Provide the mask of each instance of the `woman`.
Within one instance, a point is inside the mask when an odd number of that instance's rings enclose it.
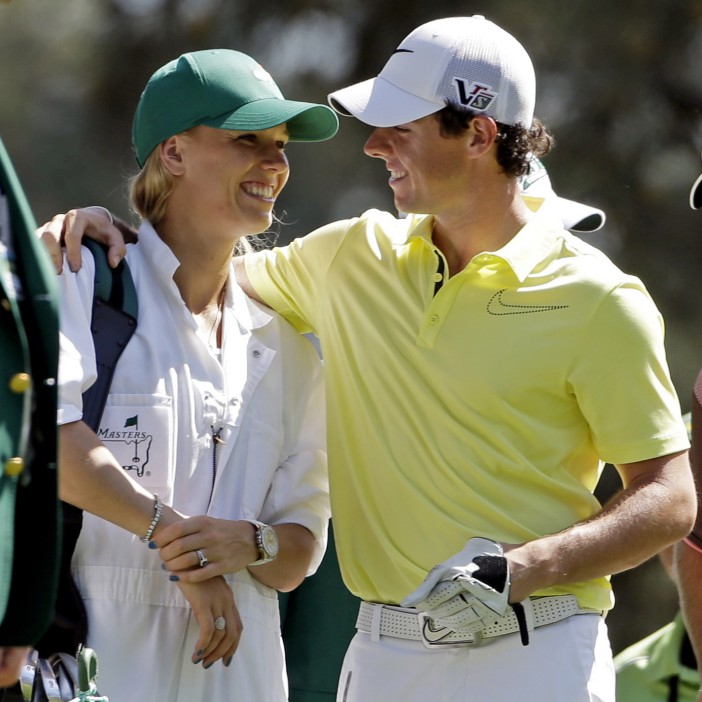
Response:
[[[218,700],[285,701],[286,680],[280,635],[276,590],[291,590],[316,568],[324,549],[329,514],[325,456],[320,362],[312,346],[277,315],[247,299],[234,281],[230,262],[238,243],[270,227],[273,206],[290,173],[284,149],[289,140],[318,141],[332,137],[339,123],[327,106],[286,101],[268,74],[250,57],[231,50],[208,50],[183,55],[154,72],[142,95],[134,118],[133,141],[140,170],[132,184],[132,205],[143,219],[137,244],[129,247],[127,257],[139,298],[139,324],[118,363],[97,436],[81,420],[81,394],[95,379],[94,347],[90,328],[93,274],[89,255],[79,273],[61,275],[62,327],[60,398],[62,497],[150,539],[181,514],[205,514],[222,520],[229,540],[226,550],[196,543],[188,555],[191,567],[217,567],[216,559],[225,557],[236,608],[217,596],[210,612],[193,618],[188,603],[204,601],[198,584],[173,583],[154,549],[139,547],[134,536],[87,513],[73,559],[73,572],[88,609],[88,644],[100,653],[100,690],[113,702]],[[89,486],[71,466],[88,462],[97,472],[122,466],[143,492],[156,494],[153,518],[145,533],[133,506]],[[209,616],[215,628],[215,638],[203,649],[198,628]],[[224,638],[244,625],[237,652]],[[220,657],[225,666],[210,667]]]

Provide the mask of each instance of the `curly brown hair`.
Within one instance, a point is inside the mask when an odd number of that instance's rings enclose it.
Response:
[[[546,126],[535,117],[529,129],[519,125],[508,125],[497,122],[498,132],[497,141],[497,161],[505,174],[515,177],[520,177],[528,173],[531,156],[542,158],[555,146],[555,139]],[[442,136],[449,138],[462,135],[469,127],[471,121],[481,113],[458,106],[448,102],[445,107],[434,114],[439,122]]]

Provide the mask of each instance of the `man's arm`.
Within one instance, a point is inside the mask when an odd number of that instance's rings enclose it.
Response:
[[[239,286],[240,286],[247,296],[264,304],[266,304],[256,292],[251,283],[245,268],[244,256],[239,256],[234,259],[236,280]]]
[[[84,235],[109,246],[108,261],[111,267],[116,267],[126,254],[125,244],[138,241],[138,234],[135,229],[100,206],[91,207],[70,210],[64,214],[58,214],[37,229],[36,234],[41,240],[49,253],[57,273],[61,273],[63,262],[63,246],[65,246],[67,260],[71,271],[79,271],[82,265],[81,252],[81,242]],[[235,258],[236,281],[248,296],[258,301],[263,302],[250,283],[242,256]]]
[[[510,602],[521,601],[537,590],[561,584],[584,581],[624,571],[638,565],[690,532],[696,512],[695,490],[687,450],[662,457],[616,466],[625,487],[608,502],[598,514],[559,533],[543,537],[513,548],[505,547],[512,578]]]
[[[49,253],[57,274],[61,274],[63,263],[63,246],[65,246],[66,256],[71,271],[79,271],[82,265],[81,252],[81,242],[84,235],[108,246],[108,262],[113,269],[126,255],[125,243],[136,243],[139,235],[135,229],[100,206],[69,210],[66,214],[58,214],[37,229],[36,234],[41,240]],[[247,295],[260,302],[264,302],[256,293],[248,278],[242,256],[235,258],[236,281]]]

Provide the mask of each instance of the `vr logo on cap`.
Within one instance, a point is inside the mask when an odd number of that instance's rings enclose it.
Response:
[[[457,88],[458,100],[461,106],[480,112],[486,111],[494,101],[497,96],[497,94],[491,90],[491,86],[475,82],[467,86],[466,81],[456,76],[454,80]]]

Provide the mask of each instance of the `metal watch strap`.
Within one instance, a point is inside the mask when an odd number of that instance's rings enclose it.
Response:
[[[263,533],[263,529],[272,529],[271,526],[256,520],[246,520],[254,526],[256,544],[259,554],[259,558],[248,565],[253,566],[262,565],[273,561],[277,555],[277,550],[273,556],[270,556],[264,542]]]

